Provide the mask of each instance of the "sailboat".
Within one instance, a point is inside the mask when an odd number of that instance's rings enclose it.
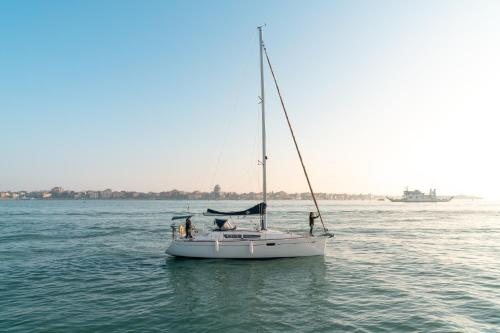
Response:
[[[182,223],[178,225],[175,221],[182,221],[192,218],[192,214],[188,215],[174,216],[172,226],[172,240],[165,253],[174,256],[200,258],[220,258],[255,259],[312,256],[320,256],[324,255],[327,240],[333,236],[326,228],[305,167],[277,82],[262,36],[262,27],[258,27],[260,55],[260,68],[261,94],[260,99],[262,119],[262,151],[263,193],[262,202],[245,210],[225,212],[209,209],[202,215],[214,217],[214,228],[204,232],[196,232],[192,235],[188,235],[185,231]],[[317,211],[317,215],[321,222],[323,229],[320,234],[302,234],[268,229],[267,218],[266,165],[267,165],[266,146],[264,75],[264,54],[276,87],[287,122]],[[260,226],[256,228],[240,228],[234,225],[229,219],[234,216],[260,216]]]

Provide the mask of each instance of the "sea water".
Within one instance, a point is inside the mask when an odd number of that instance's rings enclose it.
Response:
[[[167,256],[165,252],[170,240],[170,219],[174,213],[187,211],[199,213],[208,207],[216,209],[237,209],[250,207],[255,202],[230,201],[0,201],[0,332],[500,332],[500,202],[454,200],[448,203],[396,203],[372,201],[320,201],[328,227],[336,236],[328,242],[325,257],[254,260],[179,259]],[[269,224],[271,228],[306,233],[308,229],[308,212],[314,209],[307,201],[270,201],[269,206]],[[198,229],[209,228],[212,222],[208,217],[194,215],[193,222]],[[252,226],[258,222],[240,219],[234,222],[242,226]],[[316,219],[316,231],[320,231],[321,223]]]

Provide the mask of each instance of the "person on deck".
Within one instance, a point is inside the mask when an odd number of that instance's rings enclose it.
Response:
[[[310,212],[309,218],[310,234],[312,237],[313,235],[313,230],[314,224],[314,220],[319,217],[319,214],[315,216],[313,212]]]
[[[191,235],[192,229],[192,223],[190,219],[190,217],[189,216],[186,220],[185,226],[186,234],[186,238],[192,238],[192,233]]]

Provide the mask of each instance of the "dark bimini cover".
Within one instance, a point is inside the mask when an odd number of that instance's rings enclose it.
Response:
[[[240,211],[226,212],[222,212],[210,209],[207,209],[207,212],[203,214],[206,216],[226,216],[257,215],[261,215],[265,214],[266,204],[262,202],[246,210]]]

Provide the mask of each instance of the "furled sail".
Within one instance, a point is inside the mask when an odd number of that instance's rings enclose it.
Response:
[[[209,216],[234,216],[255,215],[261,215],[265,214],[266,204],[262,202],[246,210],[241,211],[225,212],[218,211],[211,209],[207,209],[207,211],[202,215]]]

